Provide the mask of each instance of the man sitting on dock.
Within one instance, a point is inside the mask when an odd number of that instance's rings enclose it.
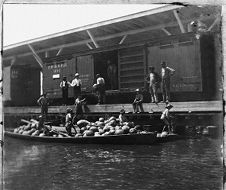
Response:
[[[47,93],[43,93],[43,94],[37,101],[38,105],[42,106],[41,107],[41,114],[44,118],[44,121],[46,119],[48,112],[48,105],[49,105],[47,97]]]
[[[138,113],[139,112],[139,108],[140,108],[140,112],[144,112],[142,102],[143,104],[143,95],[141,94],[139,89],[136,89],[136,95],[134,100],[132,104],[133,106],[134,113]]]
[[[170,109],[173,108],[173,105],[172,105],[168,103],[168,105],[167,103],[165,108],[167,108],[163,111],[160,119],[163,120],[164,124],[165,124],[162,131],[164,131],[166,127],[168,128],[168,132],[171,133],[172,133],[171,117],[170,113]]]

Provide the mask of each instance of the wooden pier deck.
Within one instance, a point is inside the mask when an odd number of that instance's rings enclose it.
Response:
[[[223,111],[223,102],[221,101],[194,101],[192,102],[172,102],[170,103],[174,106],[171,110],[172,112],[179,113],[218,113]],[[123,108],[127,112],[133,112],[132,105],[130,104],[106,104],[104,105],[88,105],[89,111],[91,113],[114,113],[118,112]],[[38,114],[40,113],[40,109],[37,105],[37,107],[4,107],[4,113],[7,114]],[[158,105],[153,103],[144,103],[143,105],[145,113],[146,112],[153,113],[158,113],[162,112],[165,108],[165,104],[163,103],[158,103]],[[53,114],[58,113],[65,113],[67,107],[71,107],[73,110],[74,106],[72,105],[68,106],[49,106],[49,110],[48,112]]]

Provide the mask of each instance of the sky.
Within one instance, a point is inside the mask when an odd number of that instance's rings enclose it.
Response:
[[[3,45],[5,46],[16,43],[35,38],[59,32],[67,30],[81,26],[111,19],[151,9],[156,8],[163,5],[137,4],[117,4],[99,5],[95,4],[71,5],[57,5],[51,4],[47,5],[35,4],[31,5],[27,4],[3,4]]]

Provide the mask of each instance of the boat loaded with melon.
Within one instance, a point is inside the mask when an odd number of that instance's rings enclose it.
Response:
[[[99,120],[95,122],[90,122],[86,120],[79,120],[75,126],[75,130],[73,135],[69,136],[66,131],[64,127],[51,126],[50,123],[45,123],[42,129],[39,129],[39,121],[32,119],[29,121],[22,119],[21,121],[22,125],[12,131],[5,131],[5,135],[11,137],[20,139],[24,139],[36,141],[53,142],[69,143],[92,144],[153,144],[159,142],[163,142],[169,140],[176,139],[178,136],[174,134],[170,135],[164,132],[161,135],[156,132],[150,132],[143,130],[139,124],[135,126],[133,122],[126,122],[120,125],[118,121],[115,117],[112,117],[105,121],[104,118],[99,118]]]

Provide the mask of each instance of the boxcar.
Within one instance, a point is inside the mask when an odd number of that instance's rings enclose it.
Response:
[[[65,57],[61,57],[58,61],[56,57],[48,60],[43,70],[44,79],[43,84],[44,90],[48,92],[50,97],[54,99],[58,99],[61,98],[61,91],[59,87],[60,82],[63,76],[67,76],[68,80],[71,81],[75,73],[78,72],[82,81],[82,92],[87,95],[92,94],[92,86],[95,82],[95,75],[98,73],[102,74],[106,81],[107,91],[108,96],[116,96],[119,102],[128,102],[132,100],[133,93],[136,88],[144,89],[145,101],[149,101],[150,98],[147,92],[148,91],[146,78],[148,74],[148,69],[151,65],[155,67],[156,72],[160,73],[161,68],[160,65],[161,61],[165,61],[169,67],[176,69],[175,75],[172,78],[171,86],[172,98],[173,101],[199,100],[206,100],[211,99],[211,92],[214,92],[215,84],[215,73],[214,40],[213,35],[208,34],[202,35],[198,40],[194,33],[187,33],[182,35],[170,36],[165,38],[148,41],[142,43],[126,46],[119,46],[109,49],[99,51],[88,51],[79,53]],[[110,84],[112,79],[108,76],[108,61],[115,65],[117,71],[115,75],[117,86],[113,89]],[[72,88],[69,91],[69,96],[73,97]],[[112,103],[114,99],[108,97],[108,102]]]

